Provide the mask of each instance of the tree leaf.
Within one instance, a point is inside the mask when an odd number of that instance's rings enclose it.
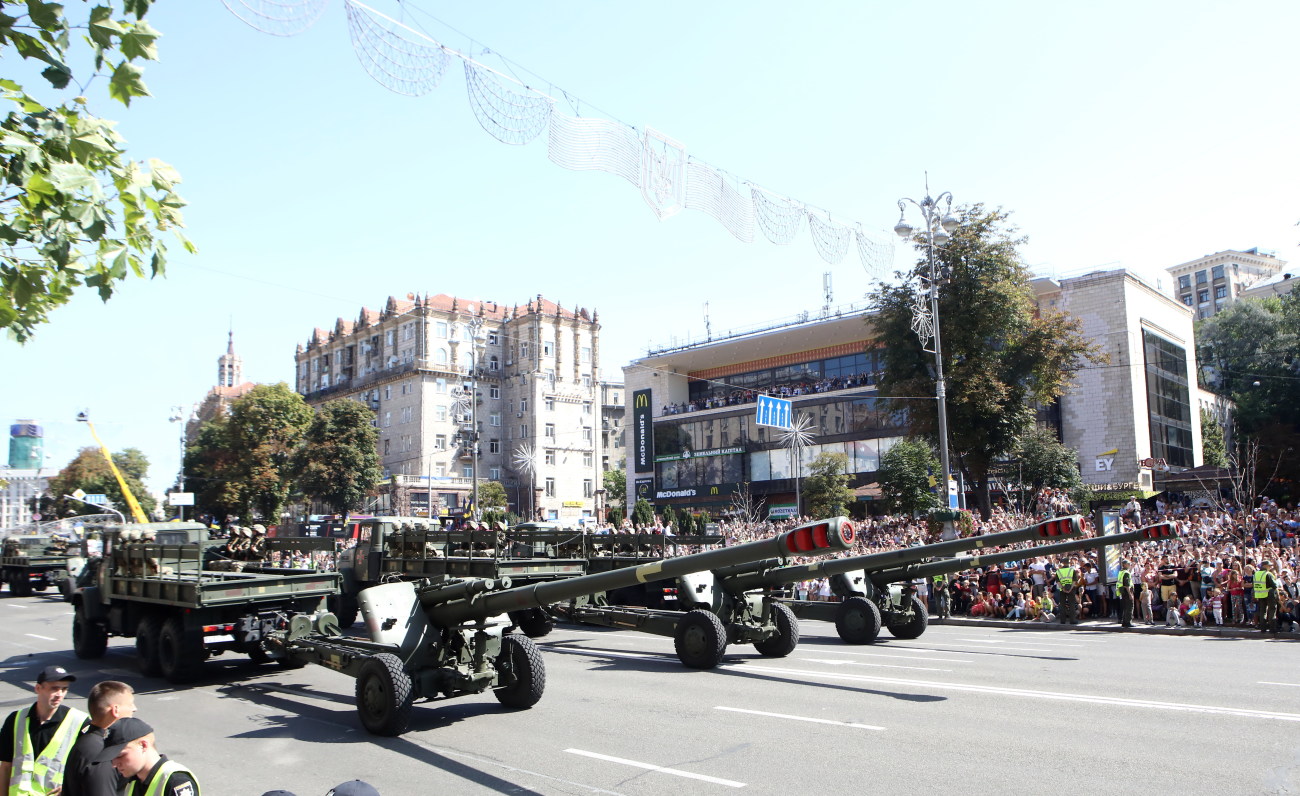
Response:
[[[99,47],[105,50],[110,49],[113,45],[114,36],[120,36],[123,30],[122,24],[112,18],[112,9],[106,6],[96,6],[91,12],[89,23],[89,34],[92,41]]]
[[[65,25],[63,18],[63,6],[56,3],[49,3],[38,0],[27,0],[28,15],[33,23],[44,30],[54,32],[62,30]]]
[[[124,60],[115,69],[109,81],[109,91],[111,96],[129,107],[132,96],[149,96],[149,92],[142,79],[143,68]]]
[[[64,64],[60,63],[46,68],[41,73],[54,88],[61,89],[66,88],[71,79],[72,75],[71,70]]]
[[[129,61],[138,58],[148,60],[158,60],[156,41],[161,35],[145,22],[139,22],[134,25],[122,35],[120,43],[121,52]]]
[[[54,165],[49,172],[49,181],[59,191],[69,193],[88,190],[98,194],[99,183],[89,170],[81,164],[64,162]]]

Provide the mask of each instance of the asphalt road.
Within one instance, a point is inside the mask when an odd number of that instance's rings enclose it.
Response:
[[[198,772],[206,796],[257,795],[276,787],[314,796],[349,778],[367,779],[384,795],[501,793],[588,794],[950,792],[969,794],[1059,791],[1110,794],[1138,789],[1150,793],[1300,793],[1300,641],[1251,637],[1119,634],[1087,630],[957,625],[933,626],[917,641],[882,640],[873,646],[844,646],[827,623],[804,622],[801,646],[787,659],[763,659],[750,647],[732,648],[725,664],[713,671],[686,670],[675,659],[670,638],[565,625],[541,641],[548,670],[545,698],[529,711],[507,712],[490,695],[417,705],[411,731],[396,739],[369,737],[354,717],[352,679],[319,667],[286,670],[228,655],[210,661],[208,676],[196,686],[178,688],[137,674],[131,642],[114,638],[103,660],[79,662],[70,650],[71,606],[52,597],[11,598],[0,597],[0,704],[7,713],[31,700],[31,682],[41,665],[58,662],[79,674],[71,701],[84,709],[84,696],[97,679],[122,679],[138,689],[139,715],[158,729],[160,749]]]

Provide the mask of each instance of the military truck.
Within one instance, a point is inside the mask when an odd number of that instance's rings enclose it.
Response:
[[[51,587],[57,587],[66,576],[69,556],[67,538],[45,534],[35,535],[15,535],[7,537],[0,544],[0,583],[8,586],[12,594],[19,597],[30,596],[34,591],[42,592]]]
[[[141,673],[179,683],[197,679],[207,658],[229,651],[245,654],[258,663],[274,659],[282,665],[294,665],[292,660],[268,650],[263,643],[268,632],[285,627],[296,616],[324,610],[327,597],[338,593],[340,578],[337,572],[276,566],[274,560],[246,560],[222,572],[214,569],[225,557],[226,543],[209,538],[207,528],[200,523],[127,524],[104,532],[103,553],[73,595],[73,647],[78,658],[95,659],[104,655],[110,636],[134,638]],[[305,550],[333,550],[333,540],[269,540],[267,550],[276,551],[271,545],[287,545]]]
[[[663,580],[702,569],[733,565],[771,556],[821,556],[848,549],[853,542],[853,526],[846,522],[805,525],[770,539],[576,577],[551,579],[513,587],[508,576],[495,579],[450,576],[386,583],[361,591],[359,600],[370,640],[343,637],[332,614],[292,616],[286,628],[269,632],[265,642],[274,655],[296,662],[322,665],[356,678],[356,706],[362,726],[378,735],[399,735],[407,728],[414,700],[452,697],[492,691],[499,702],[510,708],[529,708],[541,698],[545,685],[545,667],[535,643],[524,634],[505,632],[513,625],[506,615],[568,600],[581,595],[614,590],[633,584]],[[715,649],[725,642],[714,615],[704,610],[681,613],[673,636],[678,650]]]

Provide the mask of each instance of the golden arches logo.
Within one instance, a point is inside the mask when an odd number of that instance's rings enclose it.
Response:
[[[637,393],[634,397],[634,408],[648,408],[650,403],[650,397],[648,392],[641,393]]]

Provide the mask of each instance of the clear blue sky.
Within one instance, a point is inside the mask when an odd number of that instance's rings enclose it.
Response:
[[[518,304],[535,295],[600,312],[606,377],[653,345],[703,334],[706,301],[714,333],[821,307],[823,271],[832,271],[836,304],[860,301],[873,285],[853,254],[834,267],[817,257],[805,228],[792,245],[740,244],[710,217],[690,211],[658,222],[634,187],[609,174],[565,171],[546,159],[545,136],[522,148],[501,144],[480,129],[467,104],[463,75],[454,63],[440,89],[419,99],[395,95],[368,77],[353,54],[342,0],[330,0],[316,25],[297,37],[272,37],[245,25],[216,0],[159,0],[148,18],[162,32],[161,59],[144,74],[153,95],[124,109],[92,89],[94,110],[118,121],[135,157],[167,160],[183,174],[189,234],[201,248],[198,256],[175,255],[167,279],[130,281],[106,306],[88,293],[65,308],[26,346],[0,340],[0,421],[32,417],[44,423],[49,466],[61,466],[91,439],[74,414],[88,408],[110,448],[139,447],[153,462],[151,484],[161,489],[176,472],[180,430],[168,421],[171,406],[194,404],[211,388],[230,324],[249,381],[292,380],[294,351],[315,329],[415,290]],[[1067,275],[1121,265],[1150,272],[1215,251],[1260,246],[1300,260],[1297,146],[1300,4],[1293,2],[888,3],[680,2],[374,2],[370,4],[459,50],[499,53],[536,74],[528,81],[580,98],[583,113],[656,129],[684,143],[691,154],[744,179],[883,231],[894,225],[900,196],[921,197],[927,170],[933,190],[1009,209],[1028,240],[1024,258],[1040,274]],[[898,266],[913,256],[899,246]]]

